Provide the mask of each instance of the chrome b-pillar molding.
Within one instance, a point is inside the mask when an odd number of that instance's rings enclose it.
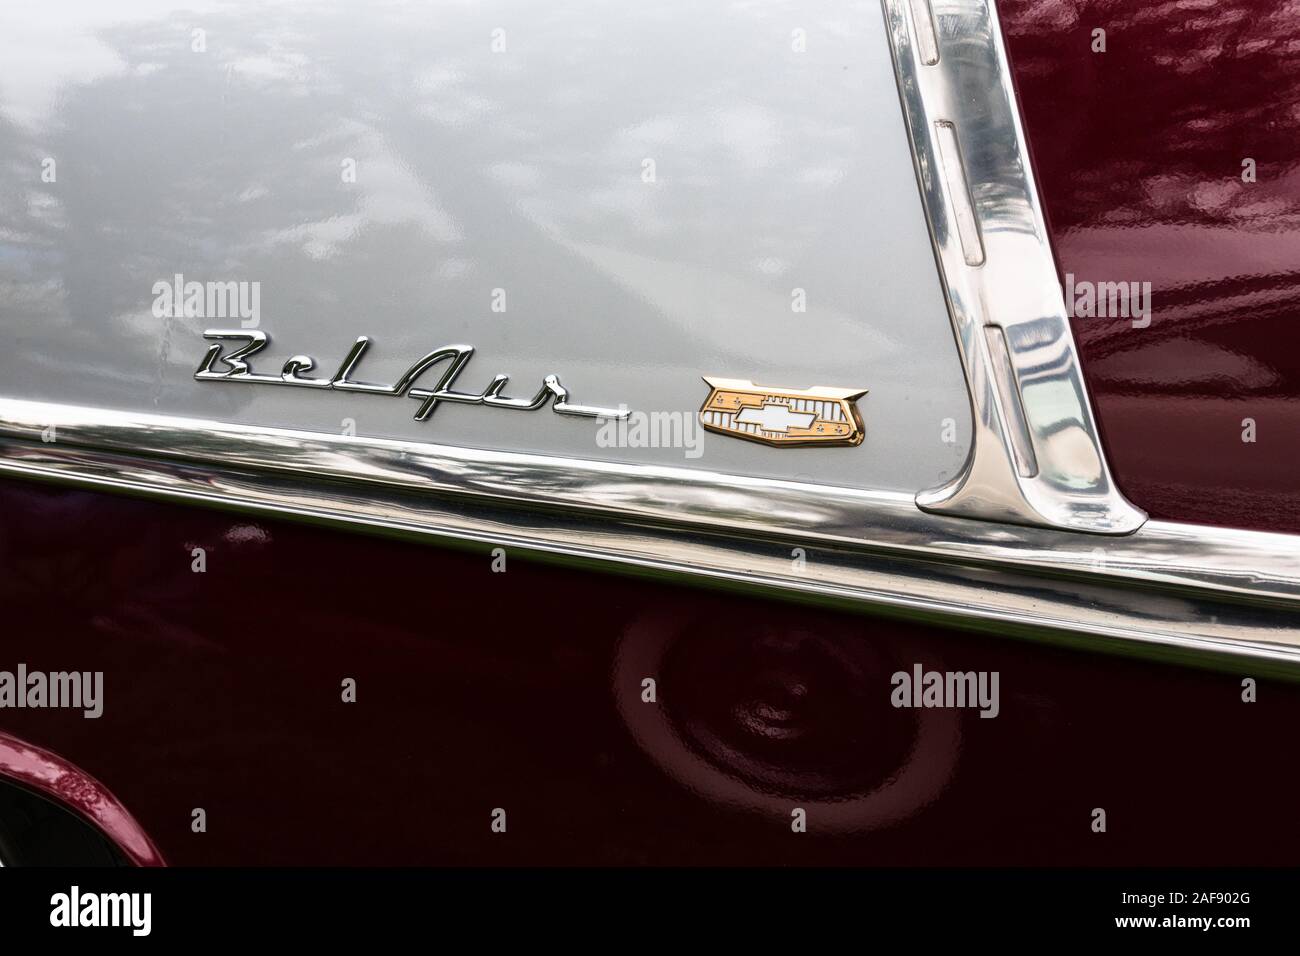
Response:
[[[961,472],[944,485],[917,494],[917,506],[935,513],[1105,534],[1128,534],[1140,528],[1147,516],[1124,498],[1112,481],[1084,385],[1023,134],[993,0],[882,0],[904,112],[935,253],[974,410],[971,450]]]

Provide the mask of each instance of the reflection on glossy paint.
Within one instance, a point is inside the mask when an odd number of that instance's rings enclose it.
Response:
[[[1064,865],[1192,865],[1209,855],[1230,864],[1293,864],[1300,834],[1275,826],[1296,803],[1300,779],[1259,724],[1284,726],[1300,700],[1300,690],[1280,680],[1243,708],[1236,676],[871,617],[510,558],[509,573],[492,574],[487,554],[405,544],[284,522],[238,520],[216,511],[0,480],[0,588],[5,616],[2,649],[12,659],[102,669],[111,694],[102,720],[51,720],[48,710],[0,710],[2,731],[67,758],[112,789],[173,864],[184,865]],[[1001,708],[993,721],[959,711],[891,709],[891,672],[916,665],[1000,673]],[[1114,793],[1127,824],[1097,841],[1080,814],[1080,793]],[[1158,726],[1176,711],[1183,730],[1154,746],[1134,726]],[[195,836],[188,824],[198,796],[221,835]],[[342,706],[337,692],[342,675],[357,678],[360,704]],[[510,838],[490,833],[488,812],[509,807]],[[1179,616],[1185,599],[1170,589],[1152,613]],[[191,574],[189,547],[209,549],[208,572]],[[1233,775],[1204,759],[1205,752],[1237,754]],[[659,677],[657,704],[641,702],[641,680]],[[809,810],[807,834],[791,831],[791,808]],[[1104,610],[1106,595],[1081,581],[1071,585]],[[1220,808],[1224,826],[1204,827],[1205,804]],[[809,550],[809,569],[827,555]],[[481,608],[472,620],[451,610]]]
[[[1001,0],[1000,7],[1061,274],[1092,282],[1151,282],[1151,325],[1136,330],[1128,319],[1075,318],[1072,324],[1117,482],[1136,503],[1158,518],[1300,533],[1300,486],[1294,475],[1294,446],[1300,431],[1300,109],[1299,25],[1295,6],[1271,0],[1220,0],[1214,3],[1119,4],[1077,0]],[[1090,52],[1091,30],[1105,28],[1110,39],[1105,54]],[[1247,419],[1256,423],[1255,441],[1248,441]]]
[[[61,757],[0,731],[0,777],[16,782],[58,802],[94,824],[135,864],[141,866],[160,866],[164,863],[161,854],[125,807],[99,782]]]
[[[353,339],[360,316],[390,356],[420,355],[434,341],[472,341],[521,381],[539,381],[562,361],[564,385],[580,397],[610,395],[634,409],[692,408],[704,369],[777,367],[784,381],[855,380],[867,356],[880,397],[873,403],[874,455],[818,459],[820,481],[910,491],[958,468],[968,441],[967,403],[937,284],[933,283],[933,269],[877,12],[838,0],[808,24],[817,45],[799,56],[763,6],[669,2],[641,5],[505,0],[499,3],[193,2],[181,0],[56,1],[0,7],[0,165],[15,172],[0,179],[0,309],[17,345],[0,360],[6,395],[54,400],[69,375],[87,404],[337,432],[342,417],[356,418],[360,435],[424,440],[427,428],[341,407],[346,397],[198,387],[190,377],[203,332],[194,322],[149,313],[148,289],[179,272],[198,280],[261,280],[263,312],[288,342]],[[604,455],[586,422],[499,415],[497,447],[598,458]],[[761,447],[726,442],[714,457],[755,475],[783,473]],[[449,408],[439,433],[450,445],[480,446],[478,416]],[[954,442],[911,440],[948,417],[957,422]],[[672,449],[619,449],[618,458],[664,464]],[[400,358],[373,357],[376,382],[401,375]],[[791,289],[815,291],[809,313],[792,314]],[[58,159],[58,188],[39,182],[39,161]],[[494,288],[509,290],[509,312],[494,313],[487,302]],[[491,30],[506,23],[506,49],[494,53]],[[192,50],[192,30],[206,30],[206,51]],[[657,163],[653,183],[640,175],[647,158]]]
[[[896,710],[889,705],[890,674],[899,667],[922,659],[939,668],[934,650],[923,642],[885,647],[869,642],[765,626],[744,630],[725,618],[646,614],[625,631],[617,649],[611,693],[636,743],[672,781],[698,797],[721,807],[788,821],[793,808],[802,808],[819,834],[865,833],[897,824],[938,800],[955,773],[961,743],[961,717],[955,710]],[[635,692],[650,675],[663,693],[649,703]]]

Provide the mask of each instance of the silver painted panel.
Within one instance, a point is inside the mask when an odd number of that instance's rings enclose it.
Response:
[[[52,0],[0,8],[0,268],[0,380],[4,396],[338,433],[352,422],[358,435],[613,461],[642,462],[911,493],[955,476],[969,450],[971,413],[914,177],[881,11],[875,0],[804,5],[562,2],[408,3]],[[579,403],[694,415],[707,391],[700,375],[724,375],[775,385],[865,387],[866,442],[858,448],[771,449],[700,432],[701,449],[600,448],[595,422],[450,406],[418,424],[403,403],[353,395],[212,385],[191,378],[206,348],[201,332],[230,322],[153,315],[154,286],[179,274],[189,281],[260,282],[260,329],[272,335],[264,372],[303,352],[333,368],[361,333],[375,340],[365,377],[390,381],[427,350],[464,341],[477,349],[462,387],[482,387],[504,372],[521,395],[555,372]],[[493,290],[504,289],[506,312],[493,312]],[[41,180],[46,158],[55,161],[56,181]],[[346,161],[355,160],[356,182],[343,182]],[[800,288],[808,310],[792,311]]]

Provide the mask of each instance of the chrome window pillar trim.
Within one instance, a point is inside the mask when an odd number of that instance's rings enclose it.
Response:
[[[1141,526],[1147,516],[1124,498],[1111,477],[1083,380],[1021,124],[994,0],[882,0],[913,158],[943,287],[972,403],[973,427],[971,450],[962,470],[949,482],[916,495],[917,506],[936,513],[1105,534],[1129,534]],[[917,26],[930,20],[937,26],[933,36]]]
[[[87,486],[450,540],[482,542],[899,609],[952,621],[1089,634],[1154,647],[1262,658],[1300,669],[1300,537],[1152,521],[1129,536],[1093,536],[1052,529],[978,522],[918,511],[907,494],[854,491],[802,483],[743,478],[687,468],[635,466],[276,429],[0,398],[0,474],[51,479]],[[791,558],[795,546],[808,551],[802,570]],[[50,425],[56,441],[41,441]]]

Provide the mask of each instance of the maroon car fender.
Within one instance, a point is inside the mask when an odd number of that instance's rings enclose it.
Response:
[[[68,761],[49,751],[24,742],[0,731],[0,777],[31,790],[72,811],[99,829],[132,864],[139,866],[165,866],[162,855],[137,821],[115,796],[103,784]]]

